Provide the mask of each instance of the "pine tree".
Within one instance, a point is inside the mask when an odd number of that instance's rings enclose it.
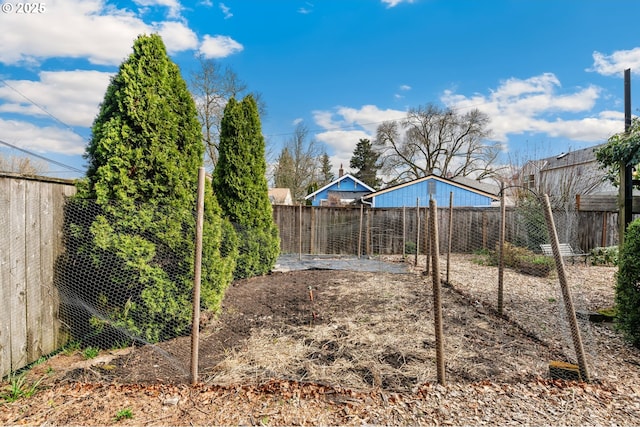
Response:
[[[320,185],[323,186],[333,181],[335,177],[332,171],[332,166],[328,154],[324,153],[321,158],[320,165],[321,163],[321,174],[320,176],[321,180]]]
[[[295,168],[294,161],[287,147],[284,147],[280,155],[277,160],[274,175],[275,187],[280,188],[288,188],[290,189],[295,187]]]
[[[380,167],[377,162],[380,154],[373,150],[370,140],[366,139],[360,139],[353,153],[353,156],[350,161],[350,167],[359,170],[353,175],[366,184],[373,188],[378,188],[380,184],[380,180],[377,176],[377,173]]]
[[[80,182],[75,202],[70,204],[67,243],[70,262],[88,267],[100,273],[94,279],[78,284],[70,274],[65,282],[71,291],[81,295],[88,310],[83,321],[75,323],[81,340],[88,340],[87,331],[99,345],[109,345],[108,339],[131,339],[155,342],[186,333],[190,330],[194,256],[195,222],[193,211],[196,203],[198,168],[202,165],[204,149],[201,132],[194,103],[177,65],[169,59],[160,35],[139,36],[133,44],[133,52],[122,64],[110,84],[92,129],[92,137],[85,156],[88,162],[87,176]],[[214,310],[219,307],[224,291],[231,282],[236,250],[233,229],[221,219],[221,211],[208,184],[206,189],[202,276],[202,306]],[[77,221],[80,214],[85,215],[85,223]],[[93,204],[82,200],[93,199]]]
[[[273,213],[268,194],[268,187],[266,176],[265,144],[261,129],[261,125],[256,102],[250,94],[240,102],[232,98],[228,102],[222,119],[218,162],[213,174],[213,188],[224,214],[234,225],[238,234],[240,243],[237,266],[234,274],[236,278],[244,278],[268,273],[274,265],[279,254],[279,240],[278,231],[273,218]]]

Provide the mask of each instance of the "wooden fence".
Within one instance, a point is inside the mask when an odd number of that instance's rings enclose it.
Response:
[[[62,248],[61,232],[63,223],[63,210],[65,197],[75,193],[75,187],[68,181],[42,178],[31,179],[3,173],[0,178],[0,284],[0,377],[25,366],[63,346],[65,338],[57,315],[59,304],[57,291],[54,285],[54,263]]]
[[[280,230],[281,253],[320,254],[392,254],[413,253],[416,249],[423,254],[428,240],[427,220],[428,208],[319,207],[274,205],[274,218]],[[560,239],[587,251],[596,247],[618,245],[617,212],[578,211],[554,212]],[[462,208],[452,208],[452,252],[470,253],[480,249],[494,249],[499,239],[500,208]],[[506,211],[506,242],[520,242],[535,239],[541,243],[544,236],[535,233],[544,233],[544,225],[538,231],[522,221],[523,213],[520,208],[508,207]],[[439,247],[444,250],[448,246],[449,224],[448,207],[439,207],[438,216],[440,235]]]
[[[59,308],[59,295],[54,285],[55,263],[62,251],[62,232],[65,198],[76,193],[71,181],[41,178],[27,178],[9,174],[0,174],[0,310],[0,375],[4,376],[13,370],[19,369],[60,348],[68,338],[58,316]],[[427,209],[413,207],[390,209],[359,207],[316,207],[275,205],[273,215],[280,231],[282,253],[323,254],[382,254],[423,253],[428,241]],[[497,242],[500,219],[500,208],[454,208],[452,226],[452,252],[469,252],[479,249],[494,249]],[[576,241],[583,251],[599,246],[617,245],[617,214],[613,212],[578,211],[573,213],[571,228],[577,230]],[[507,208],[506,241],[522,238],[524,231],[517,209]],[[449,231],[449,210],[445,207],[439,207],[440,248],[446,248]]]

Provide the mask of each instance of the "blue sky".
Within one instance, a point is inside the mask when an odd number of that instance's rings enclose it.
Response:
[[[81,175],[84,168],[83,154],[91,133],[90,128],[111,76],[129,53],[137,34],[159,32],[172,56],[187,80],[198,65],[194,57],[199,53],[231,67],[252,91],[261,92],[267,111],[262,123],[269,150],[274,158],[301,120],[310,131],[310,136],[324,147],[336,170],[342,163],[346,169],[359,138],[374,138],[377,125],[386,120],[402,118],[409,108],[431,103],[463,112],[476,107],[491,117],[492,139],[503,144],[503,163],[512,158],[542,157],[596,145],[624,128],[623,99],[623,69],[632,69],[632,112],[636,115],[640,101],[635,81],[640,75],[640,37],[637,20],[640,15],[640,2],[633,0],[272,0],[181,1],[177,0],[48,0],[32,13],[21,13],[19,2],[0,0],[0,140],[74,168],[49,163],[49,175],[71,178]],[[0,148],[6,156],[24,153]]]

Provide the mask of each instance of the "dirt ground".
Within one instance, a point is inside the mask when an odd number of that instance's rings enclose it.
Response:
[[[235,282],[226,294],[221,313],[216,317],[202,316],[198,386],[190,386],[190,338],[184,337],[157,345],[109,351],[87,361],[79,351],[59,354],[27,372],[27,385],[40,381],[34,396],[0,404],[0,423],[4,425],[26,424],[125,425],[199,425],[224,424],[263,425],[374,424],[397,425],[474,424],[597,424],[640,425],[640,352],[624,344],[610,323],[590,326],[585,348],[598,359],[590,359],[593,377],[590,383],[549,379],[548,365],[551,360],[573,362],[569,336],[563,333],[551,280],[513,277],[514,285],[505,300],[509,306],[503,317],[497,313],[487,293],[496,285],[481,278],[490,271],[468,260],[459,259],[459,265],[466,261],[468,278],[462,274],[442,287],[442,304],[446,385],[437,385],[432,279],[418,271],[406,274],[355,271],[317,270],[282,272]],[[589,310],[612,304],[612,269],[579,266],[578,279],[592,284],[592,294],[580,289]]]

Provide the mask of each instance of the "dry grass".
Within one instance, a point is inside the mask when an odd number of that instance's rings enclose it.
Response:
[[[243,348],[230,352],[222,362],[205,373],[206,383],[223,385],[251,382],[264,382],[275,377],[354,389],[380,388],[395,391],[415,391],[421,384],[436,381],[435,344],[433,322],[432,278],[421,275],[425,260],[420,259],[415,274],[353,273],[320,290],[313,309],[318,310],[322,321],[302,326],[280,323],[254,330]],[[446,368],[449,381],[463,383],[487,380],[513,383],[547,375],[549,360],[559,359],[571,362],[575,360],[571,336],[563,318],[564,308],[556,276],[544,278],[523,275],[509,270],[505,272],[504,308],[507,320],[495,314],[497,294],[497,268],[477,264],[473,256],[458,255],[451,261],[451,287],[443,287],[443,306]],[[593,310],[612,305],[614,268],[575,266],[567,266],[576,308]],[[595,326],[584,321],[582,334],[591,370],[597,376],[607,376],[605,347],[613,345],[607,341],[614,336],[617,349],[626,348],[609,326]],[[442,259],[441,271],[444,276],[445,265]]]

